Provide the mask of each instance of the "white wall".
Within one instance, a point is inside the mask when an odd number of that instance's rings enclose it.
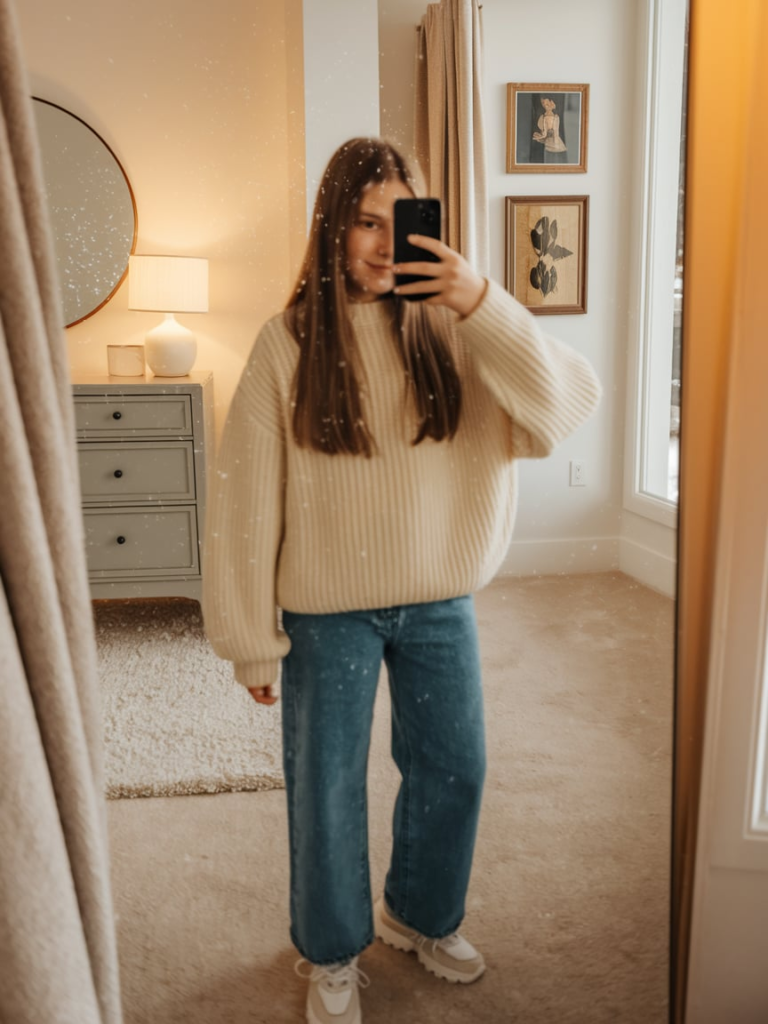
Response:
[[[544,19],[541,7],[516,0],[482,0],[485,58],[485,99],[491,233],[491,276],[504,282],[504,197],[510,195],[590,195],[587,314],[541,317],[541,326],[585,354],[593,363],[606,391],[598,414],[547,460],[521,463],[519,508],[515,537],[505,566],[512,572],[554,572],[600,570],[618,566],[622,512],[624,420],[631,293],[628,277],[633,242],[628,230],[636,184],[634,171],[635,131],[626,111],[634,109],[637,84],[637,34],[639,3],[610,0],[550,0]],[[515,82],[588,83],[590,87],[588,170],[585,174],[506,174],[506,83]],[[415,27],[426,8],[422,0],[379,0],[379,16],[382,134],[411,150],[413,68],[415,60]],[[569,487],[569,460],[583,460],[587,485],[581,489]],[[652,544],[656,538],[653,531],[642,539]]]
[[[543,34],[541,11],[536,5],[483,0],[489,185],[491,208],[491,272],[497,280],[504,280],[504,197],[508,195],[590,195],[587,314],[540,318],[541,326],[588,356],[604,386],[604,397],[597,415],[561,446],[549,459],[521,465],[521,495],[516,535],[508,562],[509,568],[555,570],[549,552],[561,563],[557,571],[609,568],[617,564],[616,538],[619,532],[622,488],[624,391],[628,314],[627,268],[631,241],[624,230],[631,198],[630,131],[627,119],[618,115],[631,104],[634,82],[633,5],[609,0],[555,0],[547,5],[546,29]],[[588,166],[587,174],[505,174],[506,82],[589,83],[590,87]],[[582,488],[569,488],[569,460],[583,460],[587,484]],[[551,543],[566,538],[577,540],[573,546]]]
[[[378,20],[377,0],[303,0],[304,36],[304,82],[307,222],[309,222],[318,185],[329,158],[340,144],[355,136],[377,136],[379,131]]]
[[[413,140],[415,71],[417,34],[416,29],[426,9],[426,4],[420,0],[378,0],[379,24],[379,75],[381,87],[380,104],[381,135],[399,148],[409,160],[413,159]]]

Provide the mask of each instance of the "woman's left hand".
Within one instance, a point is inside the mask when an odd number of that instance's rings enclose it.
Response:
[[[410,295],[430,295],[424,301],[429,304],[445,305],[463,317],[469,316],[482,300],[487,286],[487,281],[473,270],[463,256],[443,243],[427,236],[414,234],[408,236],[407,241],[438,256],[439,262],[419,261],[397,264],[392,268],[395,274],[407,274],[428,275],[430,280],[422,281],[396,286],[394,293],[402,297]]]
[[[277,696],[273,693],[271,684],[263,687],[252,688],[248,688],[251,695],[256,702],[268,705],[274,705],[277,701]]]

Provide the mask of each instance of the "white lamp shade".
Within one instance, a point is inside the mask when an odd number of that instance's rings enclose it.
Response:
[[[157,311],[168,313],[199,313],[208,311],[208,260],[203,258],[154,255],[133,255],[129,257],[128,298],[128,308],[135,310]]]

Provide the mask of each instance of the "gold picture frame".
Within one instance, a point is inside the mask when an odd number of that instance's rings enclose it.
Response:
[[[587,308],[587,268],[589,196],[508,196],[505,200],[506,213],[505,246],[506,258],[505,285],[508,291],[533,313],[539,315],[584,314]]]
[[[507,83],[507,173],[584,173],[587,169],[587,139],[589,96],[589,86],[585,84],[541,84]]]

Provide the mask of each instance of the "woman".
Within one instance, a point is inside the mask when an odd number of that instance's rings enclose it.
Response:
[[[600,387],[584,358],[541,333],[534,318],[499,286],[478,276],[460,255],[434,239],[410,236],[440,261],[405,264],[402,271],[430,277],[395,289],[392,234],[394,201],[415,195],[414,181],[399,153],[380,139],[353,139],[334,154],[319,189],[306,256],[289,307],[261,330],[236,392],[226,425],[211,499],[205,555],[204,610],[207,632],[219,656],[234,661],[236,678],[263,704],[276,701],[272,689],[282,660],[284,764],[289,815],[291,939],[310,966],[307,1017],[311,1024],[360,1023],[358,956],[376,935],[399,949],[416,952],[424,967],[449,981],[474,982],[484,971],[483,957],[457,931],[464,915],[485,767],[481,685],[472,593],[492,579],[508,548],[514,515],[516,458],[544,456],[593,411]],[[376,684],[382,659],[387,665],[392,706],[392,751],[403,778],[394,813],[392,858],[383,896],[372,907],[367,850],[366,769]],[[406,294],[430,294],[424,302],[403,301]],[[277,627],[276,606],[282,608],[284,633]]]
[[[539,116],[537,124],[538,131],[533,133],[533,139],[537,142],[542,143],[545,151],[545,162],[566,162],[566,145],[560,134],[560,117],[556,112],[556,103],[549,97],[541,97],[541,104],[545,112]]]

